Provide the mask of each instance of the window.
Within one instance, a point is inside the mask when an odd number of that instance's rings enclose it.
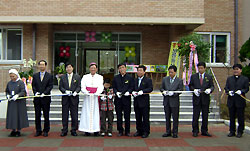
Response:
[[[202,35],[205,41],[206,41],[211,43],[210,54],[210,61],[211,65],[220,65],[224,64],[228,65],[230,62],[230,33],[226,33],[206,32],[198,32],[198,34]]]
[[[20,28],[4,28],[0,27],[0,62],[3,63],[7,61],[9,64],[9,61],[18,61],[22,60],[22,29]]]

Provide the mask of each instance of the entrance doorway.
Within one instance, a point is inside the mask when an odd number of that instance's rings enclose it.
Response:
[[[53,66],[55,74],[58,74],[56,69],[60,64],[69,62],[74,65],[74,72],[78,74],[82,77],[85,74],[89,73],[89,64],[92,62],[96,62],[98,66],[98,74],[104,75],[104,78],[109,78],[112,80],[115,74],[118,74],[117,67],[118,63],[124,63],[132,65],[140,63],[141,59],[141,33],[117,32],[112,32],[111,41],[108,42],[102,41],[103,35],[102,37],[102,32],[96,32],[95,39],[97,40],[93,41],[86,41],[86,37],[85,32],[55,32],[54,35],[54,49],[53,54],[54,58],[54,62]]]
[[[84,49],[83,52],[86,55],[82,55],[83,65],[81,71],[82,69],[83,73],[89,73],[89,65],[91,62],[95,62],[98,66],[98,73],[102,75],[103,75],[104,78],[114,79],[113,78],[116,71],[117,61],[117,53],[116,49]]]

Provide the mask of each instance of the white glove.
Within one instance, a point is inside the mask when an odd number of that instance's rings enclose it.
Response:
[[[133,91],[132,94],[134,97],[137,97],[138,95],[136,91]]]
[[[206,94],[210,94],[211,93],[211,89],[206,89],[205,92]]]
[[[121,92],[117,92],[116,94],[118,98],[121,98],[122,97]]]
[[[138,93],[138,95],[143,95],[143,91],[141,89]]]
[[[164,96],[167,96],[169,92],[168,91],[164,91],[162,92]]]
[[[174,92],[173,91],[169,91],[168,94],[169,96],[173,96],[174,94]]]
[[[112,95],[108,95],[108,98],[111,99],[114,97]]]
[[[229,93],[227,93],[231,96],[234,96],[234,92],[233,91],[229,91]]]
[[[100,99],[103,101],[107,100],[106,99],[105,95],[104,97],[103,95]]]
[[[44,93],[43,93],[39,96],[43,98],[45,95]]]
[[[129,92],[128,91],[123,95],[125,96],[129,96]]]
[[[72,91],[66,90],[65,92],[69,97],[72,93]]]
[[[82,92],[86,95],[90,95],[91,94],[87,91],[88,92]]]
[[[242,93],[241,90],[237,90],[235,93],[239,95],[243,94]]]
[[[77,91],[76,93],[75,91],[73,94],[74,97],[78,95]]]
[[[200,96],[199,89],[194,89],[194,93],[196,96]]]
[[[36,96],[40,95],[40,93],[38,92],[36,92],[35,95]]]
[[[10,95],[7,95],[6,97],[8,100],[9,102],[10,100]]]
[[[14,95],[11,99],[11,100],[16,101],[19,96],[20,95]]]

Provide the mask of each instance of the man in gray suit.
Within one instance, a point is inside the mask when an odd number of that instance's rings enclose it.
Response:
[[[59,90],[64,94],[69,94],[65,96],[62,96],[62,120],[63,128],[61,134],[62,137],[66,136],[68,131],[68,122],[69,110],[70,112],[72,121],[71,124],[71,135],[73,136],[77,136],[76,130],[78,129],[78,111],[79,97],[78,93],[80,92],[81,88],[81,79],[79,75],[73,73],[73,65],[69,63],[67,65],[66,63],[66,68],[67,74],[65,74],[61,77],[59,86]]]
[[[173,131],[172,129],[173,134],[173,138],[177,138],[178,136],[178,128],[179,110],[180,103],[179,100],[179,93],[175,93],[172,91],[182,91],[183,89],[183,81],[179,78],[176,75],[177,68],[175,65],[171,65],[168,69],[169,73],[169,76],[164,78],[163,78],[161,87],[160,91],[162,92],[164,96],[164,100],[163,102],[165,114],[166,122],[166,133],[163,134],[162,137],[166,137],[171,136],[171,114],[173,118]]]

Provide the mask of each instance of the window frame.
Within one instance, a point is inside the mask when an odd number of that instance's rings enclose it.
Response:
[[[0,64],[23,64],[23,26],[19,25],[10,25],[6,26],[0,25],[0,27],[1,31],[11,29],[17,29],[21,30],[21,53],[20,51],[21,59],[19,60],[6,60],[8,59],[4,60],[3,57],[4,51],[7,52],[7,46],[8,42],[6,38],[8,37],[6,37],[4,41],[3,36],[3,34],[1,34],[2,36],[2,52],[0,52],[1,53]]]
[[[211,54],[212,48],[210,48],[209,61],[209,62],[205,64],[209,67],[229,67],[230,65],[231,57],[230,59],[231,51],[231,34],[228,32],[196,32],[197,34],[202,35],[209,35],[210,40],[209,38],[211,45],[212,43],[211,44],[212,38],[212,36],[222,35],[226,36],[227,40],[226,38],[226,50],[227,48],[226,55],[226,61],[225,63],[221,63],[211,62]],[[214,42],[213,48],[216,52],[216,38],[214,38],[213,44]],[[215,53],[213,53],[215,59]]]

